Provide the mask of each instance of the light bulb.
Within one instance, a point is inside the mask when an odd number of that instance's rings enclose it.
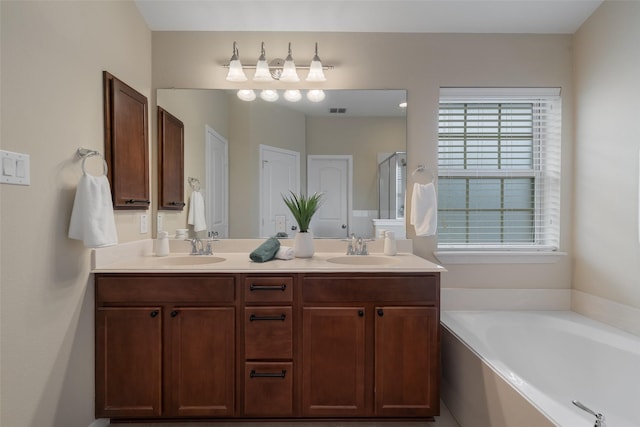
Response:
[[[273,102],[279,99],[279,96],[276,90],[268,89],[264,90],[262,90],[260,94],[260,98],[268,102]]]
[[[254,91],[255,90],[247,89],[242,89],[237,92],[237,94],[238,98],[244,101],[252,101],[256,99],[256,95]]]
[[[314,102],[320,102],[324,100],[325,98],[325,94],[323,90],[313,89],[315,90],[311,90],[307,93],[307,97],[309,101]]]
[[[296,89],[289,89],[291,90],[286,90],[283,95],[286,100],[290,102],[297,102],[302,99],[302,95],[300,91]]]

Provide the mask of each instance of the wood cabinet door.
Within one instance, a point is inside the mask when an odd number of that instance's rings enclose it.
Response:
[[[375,416],[428,416],[437,415],[439,410],[439,362],[438,313],[436,307],[376,307],[375,315]]]
[[[169,397],[167,416],[217,417],[234,415],[235,345],[235,310],[231,307],[174,307],[167,317],[168,328],[170,332],[167,347],[170,354],[170,372],[165,383],[166,393]]]
[[[162,410],[162,309],[158,307],[120,307],[116,308],[98,308],[96,314],[96,401],[95,410],[97,418],[122,417],[148,417],[161,416]]]
[[[303,373],[302,383],[303,415],[324,417],[361,416],[366,415],[365,398],[365,307],[305,307],[303,311]]]
[[[148,209],[150,203],[149,178],[148,104],[146,97],[112,75],[106,71],[103,73],[104,87],[105,145],[105,156],[108,166],[108,176],[111,188],[114,209]]]
[[[158,105],[157,109],[158,131],[158,209],[167,210],[182,210],[185,205],[184,198],[184,123]]]

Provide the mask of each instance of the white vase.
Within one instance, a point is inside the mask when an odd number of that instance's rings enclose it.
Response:
[[[305,232],[298,232],[295,237],[294,244],[294,249],[295,257],[300,258],[308,258],[312,257],[315,251],[314,248],[313,235],[311,231]]]

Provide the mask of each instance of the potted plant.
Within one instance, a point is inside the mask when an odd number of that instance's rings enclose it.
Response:
[[[322,194],[318,193],[308,196],[291,192],[291,196],[282,196],[284,202],[290,210],[299,227],[298,233],[296,234],[294,244],[295,257],[306,258],[313,256],[314,252],[313,237],[312,232],[308,229],[313,216],[319,208],[322,196]]]

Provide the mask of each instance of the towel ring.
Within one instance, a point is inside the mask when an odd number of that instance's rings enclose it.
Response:
[[[415,177],[416,174],[424,172],[425,170],[429,172],[431,179],[431,183],[435,184],[436,178],[432,170],[428,168],[427,169],[424,165],[420,164],[416,168],[411,174],[412,177]]]
[[[106,176],[108,173],[108,166],[106,161],[102,155],[99,152],[95,151],[94,152],[90,152],[89,154],[83,156],[82,161],[82,171],[84,175],[88,175],[87,174],[85,167],[85,162],[87,158],[97,156],[101,158],[103,163],[103,174]]]

